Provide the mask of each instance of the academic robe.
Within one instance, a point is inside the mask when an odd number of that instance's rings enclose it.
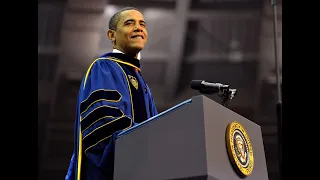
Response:
[[[151,92],[141,74],[139,60],[120,53],[108,53],[101,56],[92,63],[88,69],[86,74],[82,80],[78,96],[76,111],[74,142],[74,149],[67,174],[65,180],[113,180],[115,142],[117,134],[124,130],[129,128],[138,123],[140,123],[158,114]]]

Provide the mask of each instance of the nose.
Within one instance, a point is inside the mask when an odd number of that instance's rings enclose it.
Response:
[[[134,32],[142,32],[143,31],[140,25],[138,24],[139,25],[135,25],[134,30]]]

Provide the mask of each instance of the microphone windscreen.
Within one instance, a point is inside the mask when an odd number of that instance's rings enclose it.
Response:
[[[202,87],[202,84],[201,84],[203,80],[192,80],[190,84],[191,84],[191,88],[194,89],[198,90],[199,89]]]

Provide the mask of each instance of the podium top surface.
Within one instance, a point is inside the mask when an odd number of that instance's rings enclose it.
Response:
[[[192,99],[189,99],[185,101],[164,111],[155,116],[154,116],[147,120],[139,124],[137,124],[126,130],[125,130],[118,134],[117,139],[122,137],[123,136],[144,126],[149,123],[158,119],[161,117],[174,111],[192,102]]]
[[[117,135],[117,139],[122,137],[123,136],[144,126],[147,124],[152,122],[162,117],[163,116],[168,114],[176,110],[177,110],[186,105],[192,103],[192,100],[195,98],[204,98],[211,99],[203,95],[198,95],[184,101],[179,104],[176,105],[162,112],[155,116],[154,116],[147,120],[141,123],[135,125],[131,127],[126,130],[123,131]],[[232,110],[228,109],[229,110],[233,112]],[[221,106],[223,105],[218,104]],[[260,125],[255,124],[258,126]],[[239,116],[241,116],[240,114]]]

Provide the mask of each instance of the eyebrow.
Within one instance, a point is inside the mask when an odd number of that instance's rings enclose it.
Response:
[[[125,23],[131,21],[136,21],[133,19],[129,19],[124,22]],[[147,23],[143,20],[138,21],[141,23],[142,21],[145,25]]]

